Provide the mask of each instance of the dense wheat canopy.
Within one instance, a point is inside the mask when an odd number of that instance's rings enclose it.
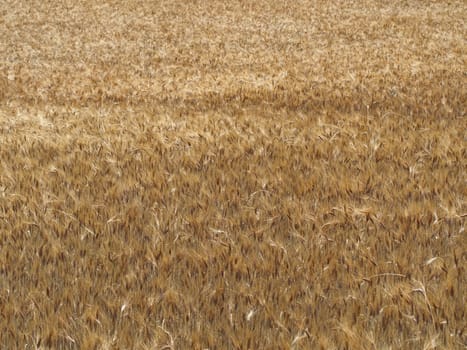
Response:
[[[0,6],[0,348],[17,349],[465,349],[467,341],[467,309],[466,170],[467,4],[463,1],[296,0],[122,1],[1,1]]]

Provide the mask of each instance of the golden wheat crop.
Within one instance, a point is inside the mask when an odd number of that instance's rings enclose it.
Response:
[[[24,1],[3,0],[0,4],[0,348],[11,349],[465,349],[467,338],[466,142],[467,8],[465,1],[292,0]]]

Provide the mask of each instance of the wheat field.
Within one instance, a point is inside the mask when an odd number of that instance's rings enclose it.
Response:
[[[467,300],[466,171],[467,5],[464,1],[274,0],[5,1],[0,2],[0,348],[5,349],[467,349]]]

